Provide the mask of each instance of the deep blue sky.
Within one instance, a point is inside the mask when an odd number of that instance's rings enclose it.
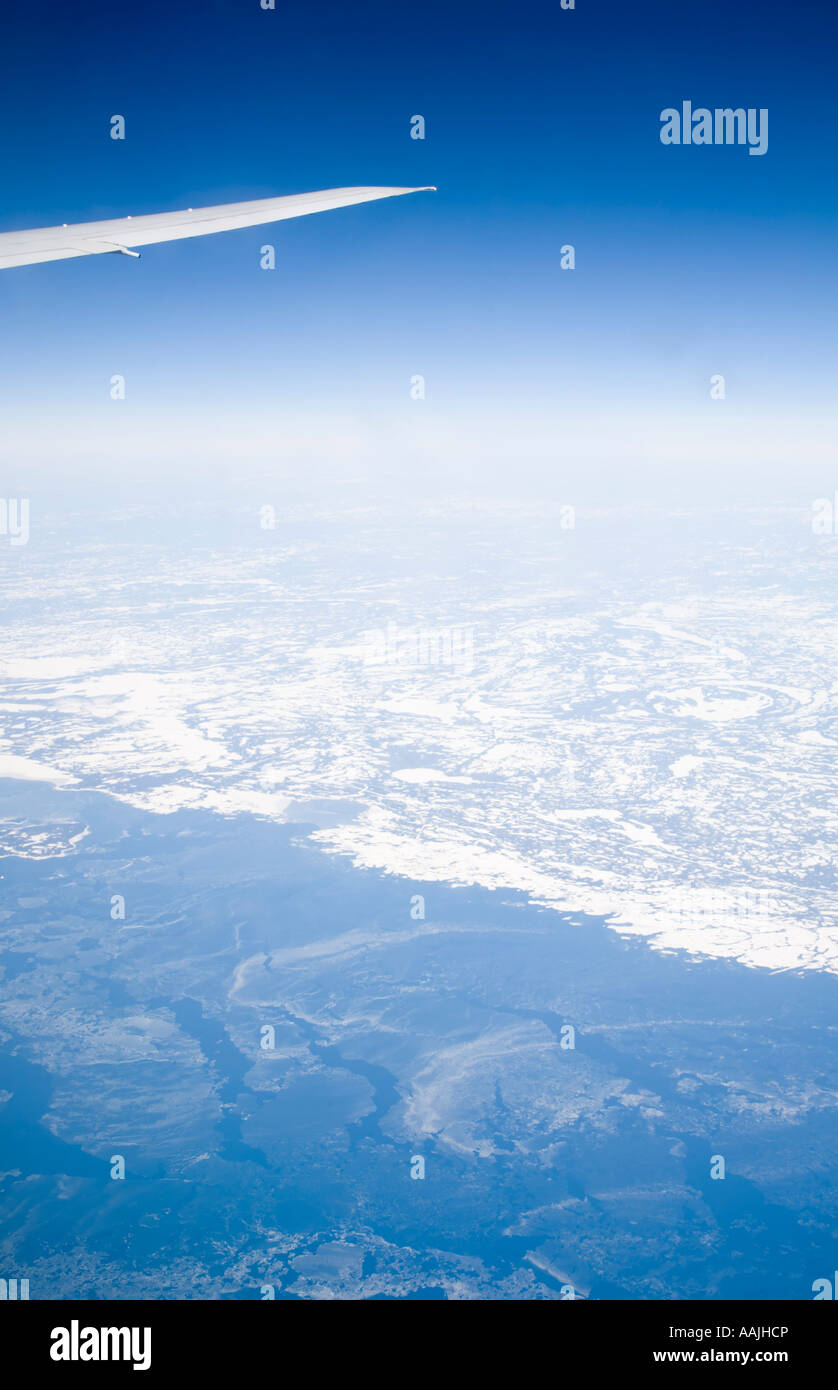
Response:
[[[2,231],[353,184],[439,184],[439,192],[146,251],[139,263],[115,255],[1,272],[3,455],[15,485],[36,467],[138,466],[152,455],[168,469],[272,459],[315,467],[421,469],[459,459],[474,470],[583,471],[695,471],[707,457],[749,479],[824,478],[835,437],[824,443],[835,394],[836,18],[830,4],[711,0],[705,4],[579,0],[573,12],[546,5],[282,3],[265,13],[257,0],[74,6],[48,2],[6,11],[0,49]],[[659,141],[659,112],[688,98],[696,105],[769,108],[769,151],[760,159],[741,148],[666,148]],[[128,400],[111,403],[106,383],[115,371],[127,377]],[[709,376],[726,375],[727,401],[709,402]],[[262,243],[276,244],[278,269],[258,269]],[[409,378],[426,375],[428,400],[409,401]],[[113,113],[127,117],[126,142],[108,138]],[[559,247],[576,246],[577,270],[559,270]],[[409,117],[426,116],[427,140],[409,139]]]

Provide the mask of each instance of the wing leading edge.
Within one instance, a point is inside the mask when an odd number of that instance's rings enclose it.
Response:
[[[0,269],[94,254],[118,252],[136,255],[135,247],[255,226],[373,200],[421,191],[436,191],[431,185],[420,188],[392,187],[349,187],[180,211],[0,234]]]

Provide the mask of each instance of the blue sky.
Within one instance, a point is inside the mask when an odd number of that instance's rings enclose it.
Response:
[[[834,445],[835,161],[834,18],[827,3],[619,4],[580,0],[572,12],[557,5],[278,3],[265,13],[256,0],[82,8],[49,2],[7,16],[0,65],[2,230],[162,210],[350,184],[438,184],[438,192],[145,251],[141,262],[99,257],[1,273],[0,398],[10,490],[39,478],[118,471],[133,479],[176,466],[184,478],[260,467],[408,475],[531,478],[536,486],[612,488],[630,476],[652,498],[675,479],[729,489],[737,477],[746,495],[831,486]],[[692,104],[768,108],[769,153],[754,159],[742,148],[665,148],[659,141],[661,108]],[[107,383],[114,372],[126,376],[127,400],[111,402]],[[277,246],[277,270],[259,269],[259,247]],[[712,374],[726,376],[726,401],[708,399]],[[111,114],[126,116],[126,141],[109,139]],[[409,117],[426,116],[426,140],[409,139]],[[426,401],[410,401],[412,374],[426,376]],[[576,246],[576,270],[559,269],[560,247]]]

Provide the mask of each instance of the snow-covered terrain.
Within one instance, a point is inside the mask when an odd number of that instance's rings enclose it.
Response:
[[[0,635],[0,767],[7,775],[73,778],[156,813],[186,808],[308,822],[317,843],[364,866],[418,879],[522,890],[539,905],[608,916],[615,930],[647,936],[655,947],[737,959],[753,967],[838,969],[838,921],[834,892],[838,675],[834,605],[835,539],[813,536],[807,518],[793,512],[686,514],[580,512],[568,531],[565,510],[452,503],[444,520],[437,509],[398,515],[385,508],[280,513],[276,529],[260,530],[258,508],[241,511],[219,542],[155,545],[153,523],[139,536],[67,526],[3,557],[9,609],[19,617]],[[384,634],[371,661],[370,633]]]

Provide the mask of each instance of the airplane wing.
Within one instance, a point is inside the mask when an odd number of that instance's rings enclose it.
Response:
[[[56,227],[0,233],[0,269],[87,255],[118,252],[138,257],[137,247],[264,224],[363,202],[420,191],[436,191],[432,188],[374,187],[341,188],[209,207]]]

